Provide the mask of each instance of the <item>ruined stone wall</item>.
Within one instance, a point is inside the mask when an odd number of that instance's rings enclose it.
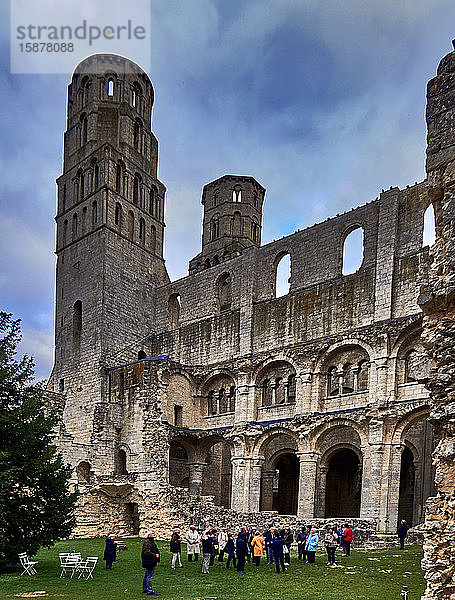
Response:
[[[436,77],[428,83],[427,124],[428,128],[427,165],[429,195],[436,212],[436,242],[431,250],[432,265],[428,284],[423,287],[419,302],[425,312],[423,341],[433,365],[427,385],[431,392],[431,421],[434,427],[437,444],[434,456],[436,472],[437,495],[428,502],[426,520],[426,530],[423,565],[426,570],[427,588],[424,596],[426,600],[437,598],[451,600],[455,599],[455,563],[453,554],[455,545],[455,358],[453,349],[455,345],[455,237],[454,233],[455,211],[455,130],[454,122],[455,74],[455,52],[451,52],[440,63]]]

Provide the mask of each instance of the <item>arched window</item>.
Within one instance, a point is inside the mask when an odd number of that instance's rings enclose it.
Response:
[[[122,162],[118,162],[116,168],[116,184],[115,188],[117,193],[122,193],[122,187],[123,177],[124,167]]]
[[[210,239],[211,241],[217,239],[219,236],[219,218],[217,217],[213,217],[210,223]]]
[[[133,203],[137,205],[139,200],[140,186],[140,177],[137,173],[134,177],[133,184]]]
[[[354,390],[354,376],[353,365],[350,363],[346,363],[343,367],[343,394],[352,393]]]
[[[87,207],[85,205],[82,210],[81,227],[81,232],[83,236],[86,232],[87,211]]]
[[[404,383],[415,383],[416,381],[414,370],[414,367],[416,363],[417,355],[416,350],[412,349],[407,352],[405,359],[405,368]]]
[[[73,214],[72,223],[72,238],[73,242],[77,237],[78,233],[78,217],[77,213],[75,213]]]
[[[119,228],[120,229],[121,228],[122,214],[122,209],[120,203],[116,203],[115,210],[115,226],[116,224]]]
[[[141,243],[144,243],[145,241],[145,221],[142,217],[139,221],[139,239]]]
[[[242,200],[242,191],[240,187],[238,186],[236,186],[233,191],[233,197],[232,201],[235,202],[241,202]]]
[[[76,473],[77,477],[79,483],[90,483],[91,475],[91,464],[85,461],[81,461],[78,465],[76,469]]]
[[[95,191],[98,189],[99,185],[99,168],[98,164],[96,160],[92,162],[93,174],[93,179],[92,190]]]
[[[368,362],[365,360],[363,360],[358,363],[358,382],[357,387],[358,391],[364,391],[368,389]]]
[[[219,278],[218,283],[218,298],[219,310],[222,311],[230,310],[231,306],[231,290],[232,288],[230,274],[226,273]]]
[[[138,108],[139,108],[139,105],[140,97],[142,93],[142,89],[140,85],[136,82],[133,84],[132,95],[132,106]]]
[[[252,220],[251,225],[251,238],[253,241],[254,242],[259,242],[259,226],[255,220]]]
[[[262,406],[270,406],[272,403],[272,389],[270,379],[265,379],[262,383]]]
[[[134,239],[134,213],[130,210],[128,213],[128,220],[127,227],[128,237],[132,242]]]
[[[68,224],[68,220],[66,218],[63,224],[63,231],[62,240],[62,244],[65,245],[67,241]]]
[[[107,93],[108,97],[113,97],[114,95],[114,80],[111,78],[109,78],[107,88]]]
[[[343,260],[342,275],[348,275],[354,273],[361,267],[364,257],[364,233],[362,227],[357,227],[346,236],[343,246]]]
[[[229,392],[229,412],[235,412],[235,400],[236,390],[235,386],[231,386]]]
[[[141,136],[142,128],[142,123],[140,119],[136,119],[134,125],[133,141],[133,145],[136,150],[140,151]]]
[[[339,377],[336,366],[332,366],[328,369],[327,376],[327,396],[335,396],[339,395]]]
[[[138,360],[142,360],[146,358],[146,356],[147,356],[145,351],[144,350],[140,350],[138,353]]]
[[[277,298],[288,294],[290,288],[291,266],[290,255],[286,254],[281,257],[275,267],[275,297]]]
[[[154,186],[150,189],[149,196],[149,213],[153,215],[154,216],[156,216],[155,207],[155,195],[156,195]]]
[[[226,395],[225,389],[221,388],[219,391],[219,412],[220,414],[228,412],[228,398]]]
[[[150,251],[153,253],[156,253],[156,229],[154,225],[151,225],[150,247]]]
[[[435,216],[434,207],[431,202],[424,214],[423,237],[423,246],[430,246],[434,244],[436,239],[435,222]]]
[[[98,219],[98,215],[97,202],[95,199],[92,204],[92,227],[96,226]]]
[[[82,302],[78,299],[73,306],[73,322],[72,324],[73,346],[78,348],[80,345],[80,340],[82,329]]]
[[[296,375],[292,373],[288,376],[287,383],[287,401],[290,402],[295,402],[296,396]]]
[[[127,473],[127,456],[125,450],[121,449],[119,449],[116,456],[115,465],[116,474],[121,475],[126,475]]]
[[[88,121],[87,116],[84,112],[80,117],[81,135],[81,145],[83,145],[87,142],[88,138]]]
[[[168,320],[170,329],[174,329],[178,328],[179,324],[180,316],[180,296],[178,293],[174,293],[169,297],[168,304]]]

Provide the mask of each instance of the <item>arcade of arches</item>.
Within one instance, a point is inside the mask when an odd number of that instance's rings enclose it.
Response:
[[[426,498],[434,492],[431,459],[433,440],[431,425],[422,417],[403,428],[399,439],[377,448],[363,441],[359,433],[352,425],[340,423],[313,434],[312,447],[304,449],[293,431],[271,431],[263,440],[252,441],[252,453],[239,455],[238,447],[228,439],[206,438],[196,443],[182,436],[171,441],[169,453],[169,484],[187,489],[194,494],[213,497],[215,504],[245,512],[274,511],[284,515],[296,515],[303,518],[377,518],[383,530],[393,530],[398,520],[404,518],[412,525],[424,521],[424,505]],[[381,504],[388,504],[387,514],[381,514]],[[378,500],[383,493],[387,498],[387,503]]]

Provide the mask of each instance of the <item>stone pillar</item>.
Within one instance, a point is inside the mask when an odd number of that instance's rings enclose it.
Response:
[[[379,517],[379,501],[382,491],[381,485],[383,480],[383,446],[380,444],[370,444],[362,448],[363,461],[362,476],[361,503],[360,510],[360,518],[364,519],[375,518]]]
[[[205,463],[195,462],[188,462],[189,474],[189,493],[196,495],[201,495],[202,491],[202,478],[204,469],[206,465]]]
[[[275,471],[271,470],[262,470],[262,504],[259,508],[263,511],[273,511],[273,480],[275,475]]]
[[[455,129],[453,125],[455,118],[455,52],[450,52],[439,64],[436,77],[427,84],[427,113],[428,134],[427,157],[427,188],[429,197],[435,209],[436,225],[436,241],[430,250],[431,262],[428,284],[422,288],[418,301],[424,313],[422,341],[429,357],[432,367],[426,386],[430,390],[431,406],[430,420],[434,427],[434,435],[438,443],[433,456],[436,470],[437,495],[427,502],[426,532],[422,565],[426,570],[427,586],[424,599],[451,600],[455,599],[455,564],[452,550],[455,546],[455,382],[455,357],[453,351],[455,344],[455,153]]]
[[[231,504],[231,508],[239,512],[247,512],[248,508],[248,478],[247,467],[250,459],[248,457],[240,456],[235,456],[231,458],[232,468],[232,483]]]
[[[388,361],[387,357],[378,357],[374,359],[374,363],[376,367],[376,389],[371,396],[377,400],[381,400],[385,401],[387,398],[387,388],[388,366]]]
[[[399,515],[398,513],[401,469],[401,458],[404,447],[402,444],[392,444],[390,450],[390,460],[388,472],[388,509],[386,519],[386,530],[391,533],[396,533]]]
[[[261,481],[262,469],[264,461],[264,457],[257,457],[252,460],[251,468],[250,483],[249,506],[249,512],[258,512],[260,509]]]
[[[329,470],[328,466],[319,466],[317,470],[317,480],[316,503],[315,512],[314,516],[317,518],[325,518],[326,491],[327,477],[328,470]]]
[[[235,414],[234,418],[235,420],[235,424],[243,423],[247,422],[247,418],[250,411],[249,407],[250,403],[250,394],[251,392],[248,383],[248,376],[246,373],[240,372],[237,379],[237,388],[236,395]]]
[[[296,454],[299,460],[299,479],[298,502],[298,507],[297,514],[300,519],[311,519],[315,517],[315,496],[316,486],[317,466],[319,457],[318,453],[310,451],[306,452],[299,450]]]
[[[312,379],[312,372],[302,372],[296,379],[296,414],[305,414],[311,412]]]

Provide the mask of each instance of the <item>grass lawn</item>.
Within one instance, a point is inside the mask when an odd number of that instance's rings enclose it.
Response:
[[[161,551],[161,561],[157,568],[154,580],[154,588],[164,598],[179,600],[297,599],[302,600],[390,600],[400,600],[400,591],[405,583],[409,589],[409,600],[418,600],[422,594],[425,586],[420,564],[422,549],[418,546],[411,546],[402,551],[395,549],[385,551],[381,550],[353,551],[350,558],[339,558],[340,568],[330,568],[326,566],[326,552],[317,552],[315,565],[301,564],[293,554],[287,574],[278,574],[262,560],[259,568],[247,563],[245,575],[237,574],[232,567],[228,570],[216,560],[209,576],[200,573],[201,562],[188,564],[185,552],[182,558],[184,568],[171,570],[169,543],[158,543]],[[20,576],[21,570],[0,575],[0,598],[13,598],[20,594],[45,590],[49,598],[63,598],[67,600],[110,600],[142,598],[142,581],[143,571],[140,560],[142,539],[127,539],[128,550],[118,553],[118,560],[114,563],[112,571],[106,571],[103,559],[104,539],[82,539],[59,542],[52,549],[42,549],[35,558],[39,561],[35,577]],[[100,560],[94,572],[94,580],[59,578],[60,573],[58,552],[78,551],[84,556],[99,556]]]

